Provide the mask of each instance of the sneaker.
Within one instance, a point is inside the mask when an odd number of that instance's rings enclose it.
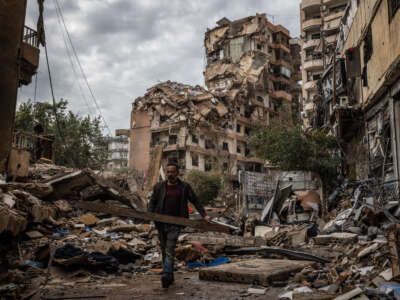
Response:
[[[161,278],[162,287],[164,288],[168,288],[170,286],[171,282],[170,276],[168,274],[164,273]]]

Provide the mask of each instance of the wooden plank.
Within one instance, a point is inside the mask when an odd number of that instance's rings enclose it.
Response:
[[[276,281],[286,281],[292,274],[300,271],[306,267],[315,265],[315,263],[307,261],[281,260],[269,259],[252,259],[254,260],[242,261],[204,269],[199,272],[199,278],[203,280],[244,283],[267,286]]]
[[[388,229],[388,246],[390,255],[390,259],[392,264],[392,274],[393,278],[397,278],[400,274],[400,265],[399,267],[400,261],[399,257],[398,240],[398,234],[400,230],[400,226],[396,224],[392,224]]]
[[[74,205],[75,207],[91,211],[110,214],[116,216],[124,217],[128,217],[145,220],[185,226],[195,228],[203,231],[207,231],[222,232],[229,233],[230,229],[229,227],[202,220],[189,220],[191,219],[177,217],[153,213],[139,211],[132,208],[114,206],[110,206],[102,203],[84,202],[79,202]]]

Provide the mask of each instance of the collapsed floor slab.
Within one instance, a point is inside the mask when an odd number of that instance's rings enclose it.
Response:
[[[220,281],[227,282],[247,283],[267,286],[276,281],[284,281],[288,279],[292,273],[298,272],[304,268],[309,266],[313,266],[314,262],[304,261],[285,260],[263,259],[255,259],[253,260],[243,261],[209,268],[201,270],[198,277],[202,280]]]

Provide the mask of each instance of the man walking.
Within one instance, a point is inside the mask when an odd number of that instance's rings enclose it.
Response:
[[[191,202],[206,221],[210,220],[200,202],[198,200],[190,185],[178,178],[179,172],[178,164],[172,163],[167,164],[167,180],[159,183],[155,185],[152,196],[149,203],[149,211],[151,212],[179,217],[189,218],[188,207],[188,202]],[[177,225],[155,222],[159,237],[162,252],[163,270],[162,278],[161,280],[163,288],[167,288],[173,283],[174,279],[173,273],[174,271],[174,254],[177,241],[182,226]]]

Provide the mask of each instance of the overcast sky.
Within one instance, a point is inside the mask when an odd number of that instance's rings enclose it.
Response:
[[[143,95],[148,88],[161,81],[171,80],[194,85],[199,84],[204,85],[203,73],[204,67],[204,51],[203,40],[206,29],[214,27],[216,21],[224,17],[234,20],[259,13],[267,13],[275,24],[281,24],[290,30],[292,37],[299,35],[299,0],[110,0],[58,0],[62,8],[65,21],[81,63],[104,117],[113,133],[116,128],[129,128],[131,104],[136,97]],[[48,48],[56,99],[68,99],[72,110],[82,115],[94,115],[98,113],[75,63],[78,78],[74,74],[64,42],[62,29],[57,17],[54,0],[45,0],[45,23]],[[51,101],[44,51],[42,48],[38,74],[37,101]],[[27,25],[35,29],[38,13],[36,0],[28,0]],[[31,85],[22,87],[19,91],[19,103],[34,98],[34,80]],[[81,85],[84,96],[80,90],[79,82]]]

